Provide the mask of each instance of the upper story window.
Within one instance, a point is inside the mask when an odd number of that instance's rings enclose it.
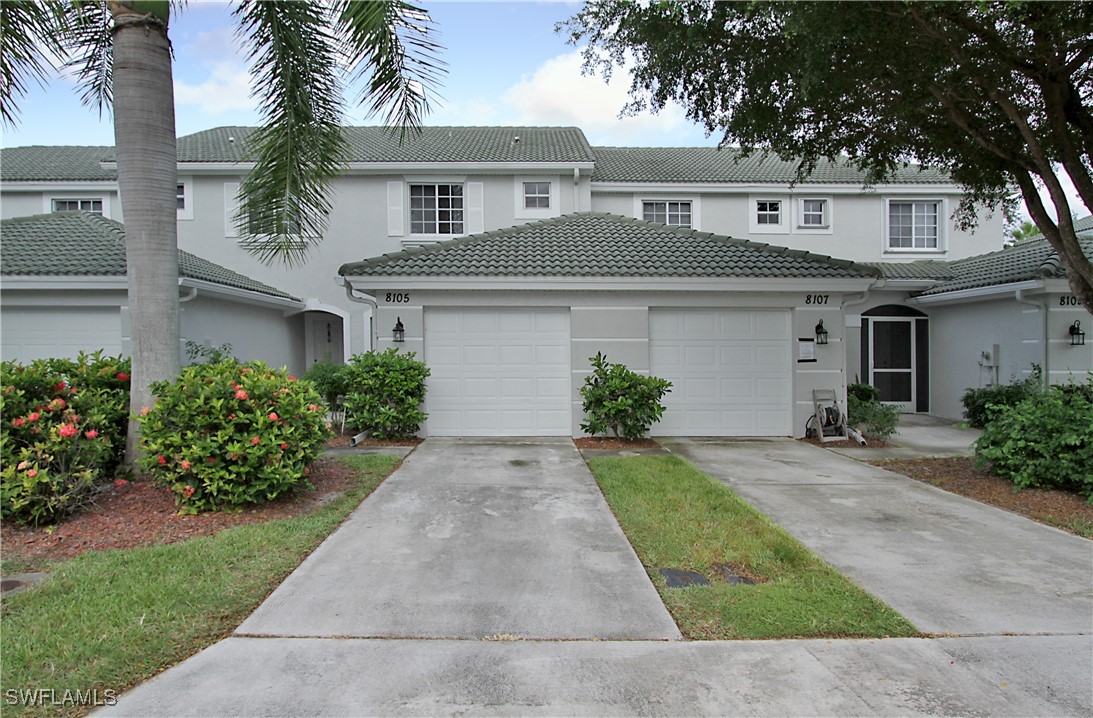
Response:
[[[411,234],[443,235],[459,235],[464,233],[464,201],[462,184],[410,184],[410,214]]]
[[[688,228],[692,227],[692,205],[690,201],[643,201],[642,206],[642,217],[646,221],[675,226]]]
[[[89,199],[76,198],[72,199],[52,199],[52,211],[56,212],[71,211],[82,211],[97,214],[103,214],[103,201],[101,198],[97,199]]]
[[[934,250],[939,249],[940,227],[940,201],[890,201],[888,205],[888,249],[917,249]]]
[[[186,199],[186,187],[183,183],[176,185],[176,210],[183,211],[187,208]]]
[[[803,228],[824,228],[830,225],[828,206],[828,201],[825,199],[800,199],[800,206],[799,225]]]
[[[551,186],[549,182],[523,182],[524,206],[525,209],[550,209]]]
[[[781,225],[781,213],[782,209],[780,200],[760,200],[756,202],[756,223],[759,225]]]

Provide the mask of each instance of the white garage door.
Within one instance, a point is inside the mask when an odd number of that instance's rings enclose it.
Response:
[[[425,313],[425,358],[431,372],[426,399],[428,434],[435,436],[567,436],[571,434],[571,396],[569,311],[559,309],[427,309]]]
[[[77,307],[73,306],[41,307],[12,306],[3,308],[0,324],[3,331],[0,347],[3,360],[26,362],[39,358],[74,357],[81,351],[91,352],[102,348],[106,356],[116,356],[122,352],[120,311],[118,307]]]
[[[651,374],[673,381],[673,390],[665,398],[666,411],[661,421],[653,427],[653,434],[664,436],[782,436],[791,434],[790,313],[782,311],[716,310],[655,310],[650,310],[650,348]]]

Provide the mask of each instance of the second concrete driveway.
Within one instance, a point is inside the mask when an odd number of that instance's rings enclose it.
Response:
[[[330,636],[416,638],[680,639],[680,634],[570,439],[492,440],[430,439],[421,445],[394,474],[239,627],[236,634],[262,636]]]
[[[801,442],[785,439],[761,440],[682,440],[661,440],[669,448],[726,485],[868,591],[889,603],[925,633],[960,635],[1047,634],[1089,634],[1093,615],[1093,543],[1013,514]]]

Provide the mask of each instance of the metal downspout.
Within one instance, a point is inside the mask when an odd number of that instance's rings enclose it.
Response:
[[[370,345],[374,351],[378,346],[378,331],[375,320],[378,309],[378,304],[376,299],[370,295],[362,293],[358,296],[349,281],[343,277],[339,277],[335,280],[344,287],[347,297],[351,302],[368,304],[372,309],[372,316],[370,336]]]
[[[1044,386],[1050,385],[1048,321],[1048,306],[1046,301],[1042,303],[1024,299],[1022,289],[1015,289],[1015,301],[1021,304],[1036,307],[1041,312],[1041,336],[1040,340],[1042,345],[1042,375],[1041,380]]]

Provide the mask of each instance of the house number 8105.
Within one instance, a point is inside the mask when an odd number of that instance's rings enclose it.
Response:
[[[385,301],[389,303],[408,303],[410,300],[410,295],[407,293],[386,293],[385,297]]]

